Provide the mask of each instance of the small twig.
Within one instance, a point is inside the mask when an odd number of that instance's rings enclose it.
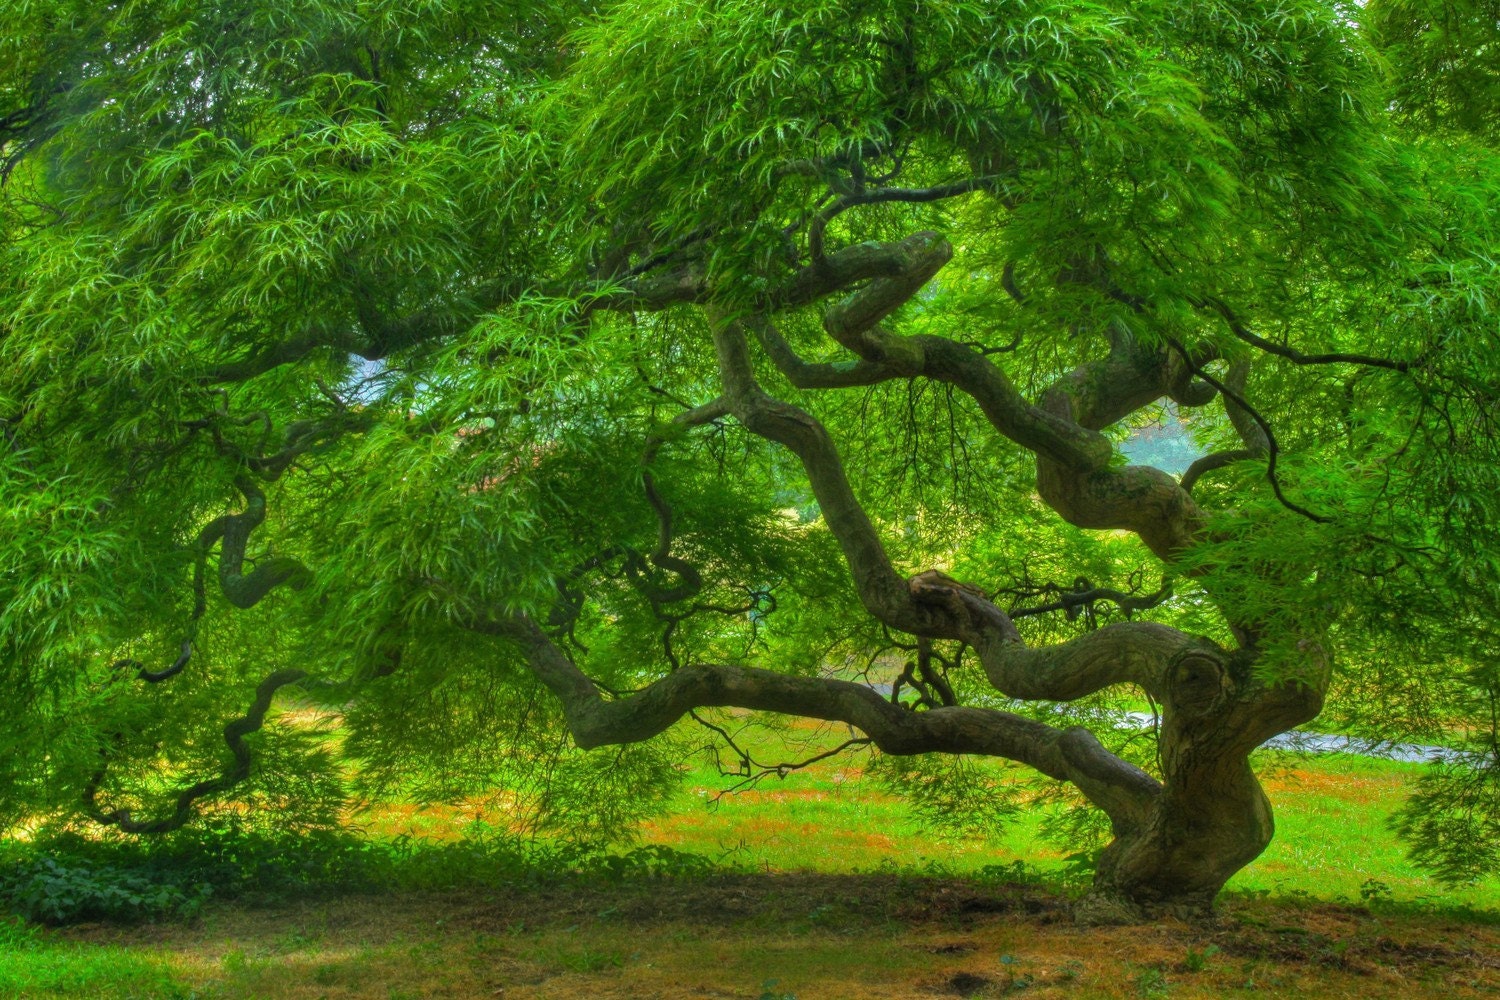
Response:
[[[1380,368],[1400,372],[1406,372],[1421,365],[1425,359],[1426,352],[1413,361],[1400,361],[1367,355],[1337,352],[1308,355],[1288,346],[1275,343],[1252,332],[1242,323],[1226,303],[1214,297],[1208,297],[1195,304],[1209,307],[1220,315],[1235,337],[1266,352],[1301,365],[1311,365],[1345,363]]]
[[[799,762],[786,762],[766,767],[714,795],[711,801],[717,802],[725,796],[752,787],[768,776],[774,775],[783,779],[791,773],[835,756],[855,746],[864,746],[872,744],[873,740],[868,737],[850,738],[835,748],[818,754]]]
[[[1266,437],[1267,477],[1276,498],[1281,505],[1315,523],[1324,524],[1332,523],[1334,519],[1313,512],[1286,497],[1276,474],[1276,467],[1280,450],[1272,427],[1268,420],[1241,395],[1212,375],[1194,361],[1184,346],[1177,340],[1169,338],[1166,342],[1176,350],[1195,375],[1217,389],[1223,397],[1241,408],[1260,428]]]
[[[1129,582],[1131,590],[1127,592],[1105,587],[1095,587],[1084,577],[1077,577],[1071,591],[1049,582],[1036,587],[1024,579],[1020,585],[1000,591],[1009,594],[1018,602],[1006,613],[1013,619],[1037,616],[1062,611],[1070,622],[1082,614],[1090,625],[1096,624],[1097,613],[1093,605],[1106,601],[1116,605],[1128,620],[1135,613],[1159,606],[1171,597],[1173,592],[1170,581],[1164,578],[1156,591],[1149,594],[1139,594],[1138,577],[1133,575]],[[1030,606],[1020,606],[1019,601],[1040,596],[1045,594],[1056,595],[1056,599],[1048,603]]]
[[[704,719],[694,710],[690,710],[688,714],[695,722],[719,735],[740,760],[740,768],[733,773],[742,776],[750,776],[752,767],[757,766],[748,752],[739,746],[732,735],[725,729]],[[717,747],[713,747],[715,754],[715,762],[721,776],[726,776],[731,773],[724,769],[718,758]]]

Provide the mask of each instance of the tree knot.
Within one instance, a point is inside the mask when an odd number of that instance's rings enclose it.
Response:
[[[991,601],[983,589],[975,585],[957,580],[937,570],[927,570],[908,579],[908,587],[913,603],[921,607],[944,612],[952,624],[961,634],[955,637],[972,642],[977,637],[999,631],[1005,640],[1019,641],[1019,635],[1009,617]]]
[[[1197,716],[1208,715],[1223,705],[1232,693],[1234,687],[1224,655],[1215,647],[1204,644],[1189,646],[1175,655],[1169,663],[1167,673],[1169,697],[1174,708],[1186,714]]]

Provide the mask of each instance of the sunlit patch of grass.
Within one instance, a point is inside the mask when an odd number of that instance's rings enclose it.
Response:
[[[694,759],[685,777],[684,791],[668,814],[641,826],[643,839],[709,857],[734,867],[775,871],[858,872],[893,865],[920,867],[929,864],[957,872],[972,871],[992,864],[1040,856],[1056,865],[1062,854],[1031,837],[1017,838],[1004,829],[988,836],[952,836],[927,829],[898,796],[891,794],[864,773],[864,755],[847,755],[807,769],[790,771],[784,778],[771,774],[740,790],[725,792],[743,779],[733,775],[721,775],[708,759]],[[848,737],[845,727],[798,719],[786,725],[760,725],[742,713],[727,713],[742,725],[736,739],[762,763],[796,762],[814,755]]]
[[[381,802],[364,805],[350,815],[349,822],[367,836],[379,839],[406,837],[440,841],[459,840],[463,835],[464,828],[477,820],[487,820],[483,811],[467,805],[423,804],[392,802]]]
[[[719,795],[732,782],[701,761],[688,776],[689,784],[671,814],[644,826],[644,838],[742,867],[764,870],[870,871],[884,864],[929,865],[959,873],[1020,860],[1042,874],[1061,875],[1068,851],[1040,837],[1038,814],[1024,812],[1003,828],[983,835],[938,834],[922,825],[901,800],[861,773],[857,755],[759,782],[752,790]],[[1342,754],[1312,755],[1261,750],[1254,760],[1274,809],[1278,834],[1264,855],[1231,881],[1229,891],[1299,898],[1482,909],[1500,908],[1500,879],[1462,888],[1443,887],[1412,866],[1388,821],[1422,771],[1422,765]],[[741,743],[763,758],[777,760],[806,756],[842,736],[833,728],[805,722],[788,728],[756,727],[744,731]]]
[[[131,998],[135,1000],[187,1000],[197,995],[172,962],[171,956],[135,948],[89,945],[52,939],[39,934],[30,941],[0,940],[0,999],[39,1000],[46,998]]]
[[[863,757],[842,757],[712,801],[732,780],[697,760],[671,814],[643,828],[644,840],[719,860],[731,871],[763,873],[670,879],[680,859],[666,852],[663,865],[616,874],[526,876],[529,854],[497,858],[453,844],[474,819],[474,807],[383,806],[367,815],[372,847],[393,859],[381,885],[474,886],[465,894],[326,895],[317,901],[255,909],[211,901],[196,924],[42,932],[0,922],[0,998],[63,998],[381,1000],[502,995],[506,998],[687,997],[901,998],[943,996],[1215,997],[1249,992],[1300,997],[1477,996],[1500,985],[1500,928],[1463,909],[1500,906],[1500,885],[1444,892],[1411,867],[1386,823],[1421,766],[1350,757],[1262,753],[1256,762],[1277,812],[1278,835],[1267,854],[1234,880],[1224,905],[1239,930],[1194,929],[1172,924],[1126,929],[1079,929],[1066,922],[1057,894],[1063,851],[1040,840],[1033,812],[988,835],[940,836],[923,827],[902,802],[862,772]],[[986,909],[983,895],[1005,892],[1003,873],[964,883],[928,875],[968,875],[1020,860],[1017,879],[1050,879],[1035,909]],[[799,760],[820,748],[804,740],[841,737],[804,726],[752,731],[756,752],[771,761]],[[771,875],[766,872],[875,873],[883,876]],[[417,841],[434,843],[432,856],[408,849]]]
[[[1308,757],[1265,751],[1256,756],[1264,772],[1264,785],[1276,811],[1277,836],[1265,853],[1231,881],[1230,890],[1372,903],[1399,902],[1430,906],[1488,908],[1500,907],[1500,879],[1469,887],[1443,887],[1413,866],[1388,822],[1422,771],[1423,765],[1341,754]]]

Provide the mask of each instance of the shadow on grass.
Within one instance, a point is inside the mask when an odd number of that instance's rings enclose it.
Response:
[[[1067,897],[1043,886],[889,872],[857,875],[737,873],[605,879],[577,876],[457,890],[386,892],[241,903],[211,902],[190,922],[123,925],[102,922],[28,934],[36,959],[16,968],[36,977],[27,998],[78,996],[237,1000],[267,997],[305,998],[550,997],[775,998],[930,998],[936,996],[1216,996],[1246,988],[1307,997],[1485,996],[1500,989],[1500,932],[1492,924],[1455,922],[1448,914],[1373,912],[1366,907],[1232,897],[1220,925],[1195,927],[1171,922],[1139,927],[1082,929],[1070,923]]]
[[[370,840],[347,834],[294,835],[229,827],[178,839],[103,842],[69,838],[4,846],[0,859],[0,901],[36,920],[70,927],[52,931],[12,920],[0,923],[0,997],[90,997],[153,1000],[287,998],[572,997],[876,998],[1009,995],[1023,990],[1085,996],[1216,996],[1229,989],[1266,988],[1301,996],[1408,996],[1414,989],[1462,998],[1500,989],[1500,914],[1393,902],[1377,893],[1356,905],[1247,893],[1226,894],[1222,923],[1080,930],[1069,919],[1071,884],[1015,861],[959,876],[936,864],[849,874],[733,870],[659,844],[623,851],[524,840],[486,829],[460,841]]]

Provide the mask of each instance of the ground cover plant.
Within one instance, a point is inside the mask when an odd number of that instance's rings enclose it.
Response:
[[[164,835],[206,818],[273,815],[286,832],[332,836],[358,801],[484,801],[503,827],[604,841],[663,808],[700,731],[743,778],[801,770],[804,760],[764,759],[706,709],[760,710],[843,725],[843,738],[813,755],[875,747],[882,779],[927,813],[979,829],[1040,811],[1092,874],[1074,915],[1091,922],[1208,914],[1226,884],[1267,849],[1275,824],[1251,755],[1268,738],[1307,723],[1452,747],[1395,819],[1419,864],[1456,884],[1500,868],[1500,680],[1493,663],[1497,595],[1497,168],[1490,64],[1452,54],[1498,50],[1493,4],[862,1],[775,5],[737,0],[314,3],[38,0],[0,10],[0,504],[1,827]],[[100,904],[192,908],[188,886],[156,898],[125,869],[101,877]],[[1172,423],[1188,445],[1130,462],[1123,446],[1141,426]],[[77,871],[62,866],[25,876],[76,896]]]

